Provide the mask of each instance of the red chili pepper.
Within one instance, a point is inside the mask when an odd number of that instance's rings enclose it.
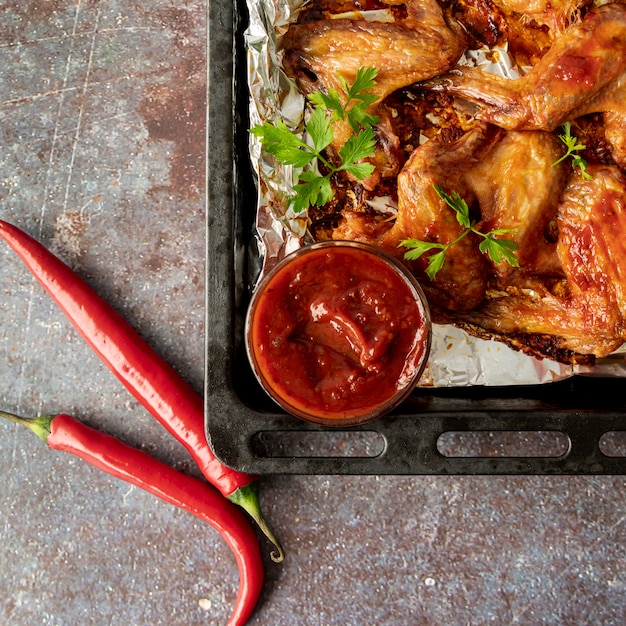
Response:
[[[64,263],[38,242],[15,226],[0,220],[0,236],[18,255],[89,345],[136,399],[176,438],[186,447],[207,479],[227,498],[244,509],[278,550],[270,555],[277,563],[284,559],[283,549],[262,515],[259,500],[259,477],[230,469],[218,460],[208,444],[204,428],[204,401],[147,343],[138,333],[76,274]]]
[[[136,448],[130,446],[111,436],[94,429],[65,414],[26,419],[0,410],[0,416],[28,427],[53,449],[68,452],[81,458],[104,472],[138,487],[177,507],[186,510],[209,524],[221,534],[231,549],[236,559],[240,577],[240,585],[235,607],[228,624],[233,626],[245,624],[256,606],[264,579],[264,571],[258,541],[253,529],[241,511],[206,482],[180,472]]]

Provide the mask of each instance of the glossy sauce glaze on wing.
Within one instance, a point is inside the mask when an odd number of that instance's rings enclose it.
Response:
[[[352,3],[312,2],[285,36],[285,69],[304,91],[339,89],[337,71],[349,80],[360,66],[379,67],[378,101],[372,108],[381,120],[375,130],[378,141],[375,175],[365,182],[338,176],[334,179],[335,197],[327,206],[310,209],[310,231],[316,240],[343,239],[372,243],[402,260],[406,251],[401,242],[409,238],[446,245],[464,232],[450,208],[434,190],[435,185],[464,197],[476,228],[483,232],[495,230],[518,246],[519,267],[494,262],[478,250],[479,237],[470,232],[446,252],[445,262],[433,281],[425,275],[428,255],[406,263],[420,280],[429,299],[433,321],[454,324],[477,336],[495,338],[530,354],[568,362],[591,362],[617,349],[626,339],[626,219],[624,215],[626,152],[626,3],[613,1],[596,7],[590,0],[536,0],[522,3],[518,0],[432,0],[428,2],[366,4],[361,9],[383,10],[365,19]],[[463,51],[478,48],[505,47],[520,73],[519,79],[504,78],[456,60]],[[570,156],[556,164],[567,151],[561,136],[566,121],[578,145],[572,154],[587,162],[586,171],[573,166]],[[396,206],[396,212],[380,211],[379,197]],[[339,128],[330,155],[346,137]],[[392,16],[389,21],[376,21],[382,15]]]
[[[592,112],[617,111],[624,112],[626,108],[626,96],[624,74],[626,70],[626,4],[614,3],[592,10],[584,19],[565,30],[536,65],[519,79],[511,80],[485,73],[475,68],[461,68],[450,74],[433,80],[428,86],[455,94],[476,104],[475,116],[507,129],[532,129],[553,130],[566,121]]]
[[[468,170],[477,166],[484,153],[497,143],[500,134],[499,130],[485,125],[479,125],[464,135],[456,142],[448,143],[435,138],[415,150],[398,177],[398,212],[395,223],[381,244],[390,252],[400,257],[405,253],[400,244],[405,239],[412,238],[446,244],[454,242],[463,231],[454,214],[436,192],[433,185],[445,185],[464,195],[463,180]],[[487,284],[487,262],[480,252],[474,235],[470,234],[449,249],[444,265],[434,281],[429,281],[424,274],[427,259],[423,257],[412,264],[412,269],[420,277],[430,301],[443,307],[458,310],[474,308],[483,300]]]
[[[543,349],[563,358],[570,353],[604,356],[618,348],[624,340],[625,332],[626,244],[623,236],[626,231],[626,179],[618,168],[609,166],[590,166],[589,171],[593,178],[589,180],[571,176],[560,204],[557,217],[559,232],[557,253],[561,261],[562,275],[518,275],[489,294],[480,306],[458,318],[449,314],[449,320],[489,336],[506,337],[513,346],[533,352],[541,345],[543,335]],[[534,335],[533,343],[524,345],[524,336]],[[575,357],[576,361],[585,362],[583,357]]]

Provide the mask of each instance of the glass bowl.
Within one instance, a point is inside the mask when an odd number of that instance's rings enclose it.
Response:
[[[376,247],[357,242],[331,241],[304,246],[278,262],[260,282],[254,292],[247,312],[245,330],[247,354],[256,377],[269,396],[286,411],[300,418],[329,426],[344,426],[360,424],[380,417],[401,403],[411,392],[421,376],[429,354],[431,339],[431,322],[427,301],[417,280],[400,262]]]

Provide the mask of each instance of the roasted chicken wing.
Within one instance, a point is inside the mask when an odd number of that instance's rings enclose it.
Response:
[[[363,11],[360,3],[355,2],[350,12],[342,4],[340,13],[332,13],[313,4],[302,12],[300,20],[290,26],[283,39],[283,68],[304,93],[333,90],[343,94],[339,74],[351,85],[358,71],[362,67],[377,68],[376,86],[370,91],[380,98],[372,106],[370,112],[375,113],[383,99],[397,89],[442,73],[452,68],[466,47],[466,39],[460,27],[446,18],[437,0],[387,0],[377,5],[384,7],[372,12]],[[381,122],[376,129],[378,147],[373,162],[377,167],[374,179],[363,183],[369,188],[374,188],[381,176],[395,176],[402,162],[398,149],[398,141],[392,130],[388,119],[381,115]],[[332,148],[336,150],[345,143],[351,131],[347,122],[337,121],[334,125]]]
[[[560,269],[555,243],[546,235],[550,222],[554,220],[567,171],[565,167],[551,167],[559,154],[558,139],[545,131],[503,132],[491,125],[479,124],[457,141],[449,144],[438,137],[417,148],[398,176],[398,214],[394,225],[381,242],[389,251],[407,251],[398,244],[408,238],[447,244],[457,239],[464,229],[459,225],[454,212],[436,193],[434,185],[442,186],[449,193],[456,192],[473,207],[477,226],[482,233],[501,228],[508,232],[501,236],[518,244],[517,254],[523,273],[558,273]],[[461,310],[474,308],[484,299],[489,275],[505,279],[514,269],[505,263],[493,265],[479,252],[477,236],[471,234],[447,250],[444,266],[433,281],[424,280],[430,300],[448,309]],[[413,270],[421,276],[429,257],[425,255],[413,264]]]
[[[362,11],[362,5],[355,2],[352,12],[332,13],[325,11],[320,14],[312,8],[303,11],[300,21],[291,25],[283,39],[283,65],[287,74],[294,78],[304,93],[332,88],[341,93],[342,89],[338,77],[339,72],[350,84],[360,67],[374,67],[378,69],[377,85],[372,91],[382,99],[396,89],[441,74],[452,67],[465,49],[466,40],[460,28],[446,19],[437,0],[387,0],[381,4],[386,9],[369,13]]]
[[[429,88],[448,91],[476,104],[475,116],[507,129],[534,129],[553,130],[564,122],[588,113],[610,111],[626,112],[626,5],[615,2],[590,11],[584,19],[565,30],[539,62],[521,78],[514,80],[504,78],[470,67],[462,67],[427,84]]]
[[[569,168],[563,165],[553,166],[563,150],[561,143],[554,134],[543,131],[510,131],[503,134],[501,139],[476,165],[466,171],[463,178],[466,187],[476,196],[481,216],[480,229],[483,233],[502,228],[507,231],[503,237],[517,244],[517,256],[520,266],[519,271],[504,263],[492,266],[490,271],[501,280],[506,280],[513,272],[552,274],[560,272],[560,265],[556,252],[554,229],[559,200],[563,190]]]
[[[493,333],[499,338],[530,351],[540,345],[543,353],[559,357],[559,351],[605,356],[620,346],[626,338],[625,315],[626,309],[626,179],[618,168],[609,166],[591,166],[589,171],[593,178],[586,180],[576,173],[571,176],[558,210],[558,238],[557,249],[563,273],[562,279],[519,276],[505,287],[491,292],[481,305],[455,321]]]
[[[500,46],[506,46],[507,53],[520,67],[534,64],[542,57],[546,50],[561,34],[568,26],[578,20],[582,12],[593,0],[453,0],[453,16],[462,24],[470,36],[470,47],[474,48]]]
[[[411,238],[448,245],[457,239],[463,231],[454,212],[437,194],[433,185],[438,185],[450,192],[454,191],[466,197],[464,177],[468,170],[477,166],[481,159],[497,142],[502,133],[497,129],[481,123],[457,141],[448,144],[438,136],[415,150],[398,176],[398,211],[395,223],[382,242],[383,247],[397,256],[403,256],[407,249],[400,246],[403,240]],[[475,236],[471,233],[449,249],[446,255],[445,262],[434,281],[423,279],[423,285],[430,301],[446,308],[457,310],[471,309],[479,304],[484,297],[487,281],[487,270],[485,258],[479,251]],[[429,258],[425,255],[411,264],[417,276],[423,276]]]

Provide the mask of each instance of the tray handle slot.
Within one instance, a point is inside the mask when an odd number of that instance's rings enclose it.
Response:
[[[601,453],[607,457],[618,458],[622,458],[626,457],[626,431],[611,430],[605,433],[599,438],[599,448]]]
[[[292,458],[296,457],[313,458],[376,458],[383,454],[386,448],[386,439],[380,432],[366,430],[342,430],[320,431],[292,430],[273,430],[255,433],[251,441],[252,452],[257,456],[264,458]]]
[[[437,439],[437,451],[445,457],[478,458],[501,457],[532,458],[557,458],[565,455],[571,450],[571,441],[566,433],[559,431],[540,431],[487,430],[483,431],[448,431],[441,433]]]

